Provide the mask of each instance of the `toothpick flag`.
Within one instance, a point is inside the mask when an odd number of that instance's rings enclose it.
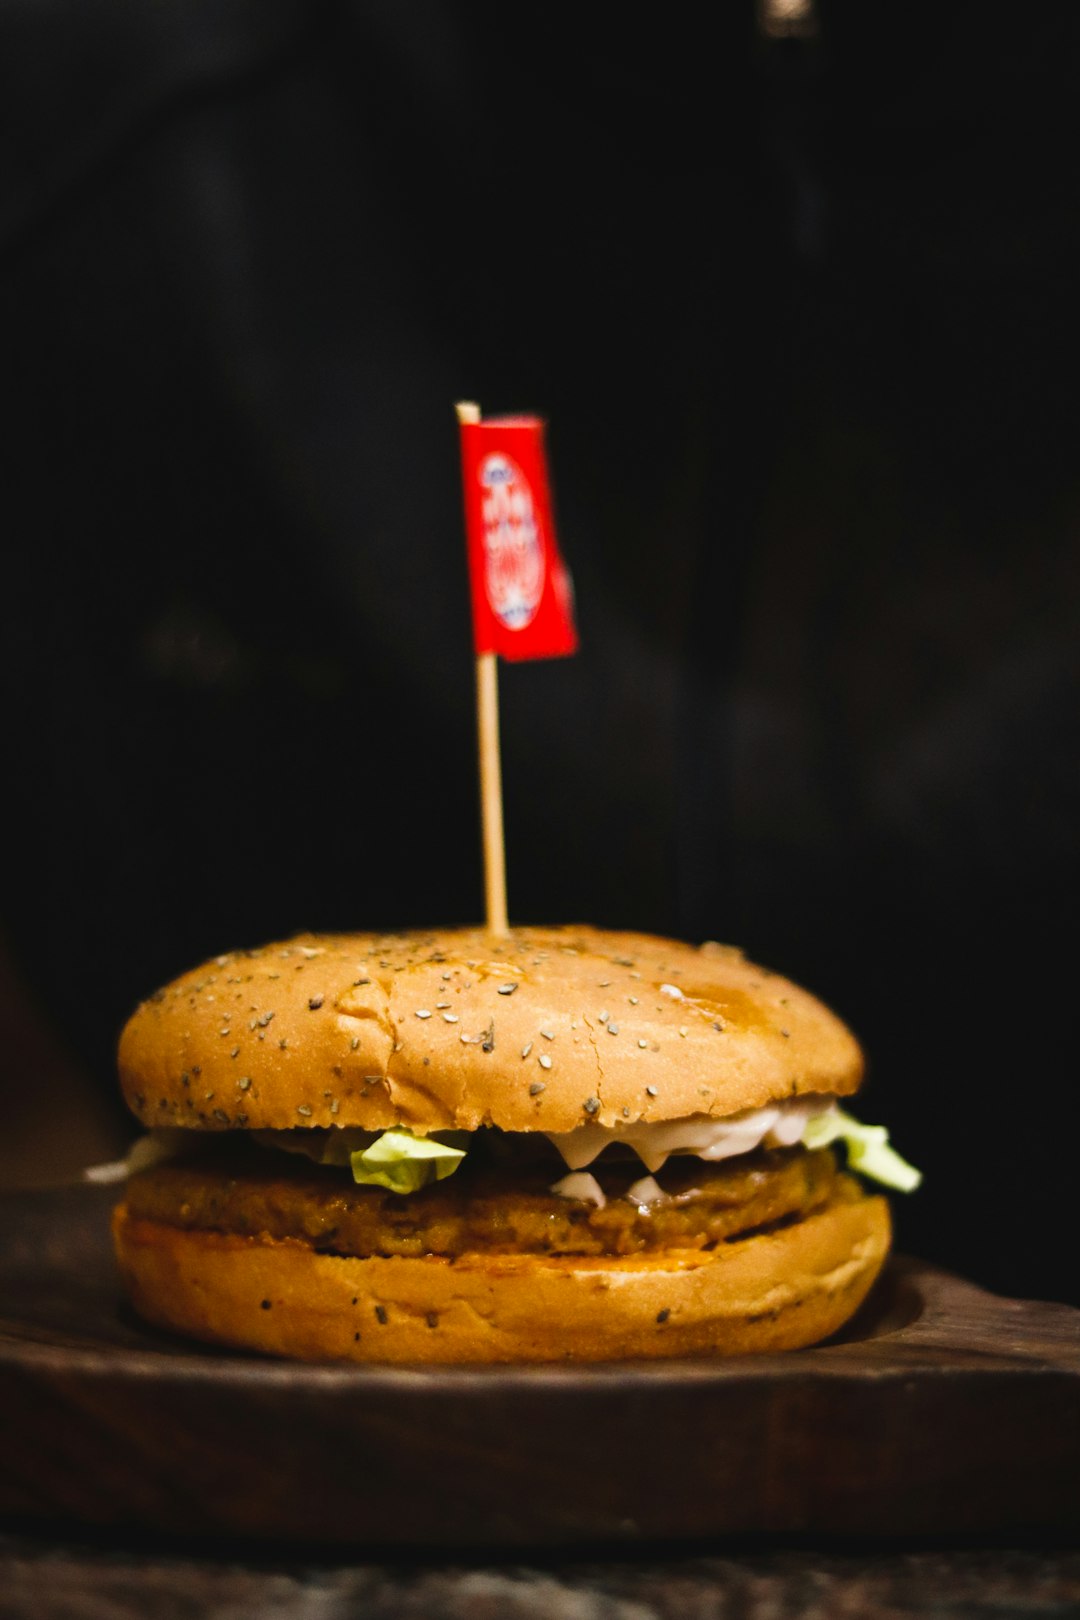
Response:
[[[487,926],[493,934],[508,934],[498,719],[497,656],[516,661],[567,655],[578,650],[571,583],[555,538],[542,420],[526,416],[482,420],[478,405],[460,402],[455,409],[460,423],[467,540],[477,675],[477,711]]]
[[[515,661],[569,655],[577,650],[571,582],[556,543],[542,419],[522,415],[482,420],[477,417],[460,421],[466,522],[476,655],[491,653]]]

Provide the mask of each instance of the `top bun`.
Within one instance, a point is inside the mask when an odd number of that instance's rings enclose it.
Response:
[[[721,1117],[797,1095],[854,1092],[863,1074],[862,1054],[852,1034],[824,1005],[787,980],[749,962],[734,948],[708,943],[698,948],[658,937],[575,927],[517,929],[502,938],[478,928],[405,933],[313,935],[217,957],[149,997],[132,1016],[121,1037],[118,1065],[127,1102],[144,1123],[208,1129],[355,1126],[376,1130],[402,1123],[418,1132],[494,1125],[508,1131],[564,1132],[586,1123],[614,1126],[700,1115]]]

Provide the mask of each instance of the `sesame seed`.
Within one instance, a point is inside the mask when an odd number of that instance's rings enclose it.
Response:
[[[350,1041],[350,1049],[354,1051],[358,1050],[360,1043],[360,1038],[357,1036],[353,1036]]]
[[[781,1029],[780,1034],[785,1038],[790,1038],[790,1031],[786,1029]]]
[[[607,1023],[610,1017],[610,1013],[606,1010],[602,1010],[598,1015],[598,1021],[603,1024]]]
[[[663,1324],[670,1318],[670,1308],[663,1308],[657,1313],[656,1320],[657,1324]]]
[[[639,1038],[637,1043],[638,1047],[642,1049],[646,1049],[648,1044],[646,1040],[642,1038]]]
[[[440,1001],[436,1003],[436,1009],[441,1010],[449,1008],[452,1004],[446,1001]]]
[[[305,1104],[297,1106],[296,1112],[303,1117],[310,1117],[312,1110],[310,1106]]]
[[[371,982],[370,978],[362,977],[353,981],[355,987],[365,986],[370,984]]]
[[[250,1087],[252,1083],[250,1076],[244,1076],[239,1078],[238,1083],[239,1088],[243,1091],[247,1091]]]
[[[287,1050],[287,1040],[284,1038],[280,1038],[278,1045],[280,1050]]]
[[[533,1097],[537,1096],[544,1092],[546,1088],[545,1083],[541,1081],[536,1081],[529,1085],[529,1095]]]
[[[308,1003],[309,1010],[318,1010],[323,1006],[324,998],[322,994],[309,998]]]
[[[608,980],[598,981],[598,987],[603,988],[610,987],[612,981]]]
[[[425,1318],[427,1325],[430,1329],[436,1329],[438,1322],[438,1314],[434,1311],[428,1311]]]
[[[687,1026],[680,1026],[678,1032],[681,1037],[686,1038],[688,1033]]]
[[[587,1114],[592,1115],[596,1114],[600,1108],[600,1100],[594,1096],[586,1099],[583,1105],[584,1110]]]
[[[522,1049],[521,1054],[522,1059],[527,1059],[532,1050],[533,1044],[530,1040]]]
[[[656,1097],[658,1093],[657,1087],[653,1085],[650,1085],[645,1088],[647,1094],[651,1097]]]
[[[415,1016],[420,1019],[424,1020],[429,1019],[432,1015],[431,1010],[422,1008],[416,1010]]]
[[[506,983],[497,987],[497,993],[504,996],[508,996],[514,993],[518,987],[517,983]]]
[[[638,1005],[639,997],[631,995],[628,999],[629,1004],[634,1005]]]
[[[609,1022],[607,1026],[607,1032],[611,1035],[616,1036],[619,1032],[619,1027],[616,1023]]]
[[[380,1304],[374,1307],[374,1313],[377,1320],[380,1324],[385,1325],[388,1319],[386,1308]]]
[[[545,1054],[541,1054],[538,1060],[540,1066],[546,1070],[550,1070],[552,1066],[552,1061],[550,1057]]]
[[[234,1046],[230,1052],[230,1058],[235,1059],[239,1054],[240,1049],[238,1046]]]
[[[539,1032],[542,1037],[550,1041],[555,1038],[555,1031],[548,1027],[542,1027]]]
[[[339,1100],[335,1098],[330,1102],[330,1114],[336,1116],[339,1110],[340,1104]]]
[[[623,1106],[622,1111],[623,1117],[628,1118],[630,1117],[630,1108],[627,1106]]]
[[[459,1022],[458,1015],[448,1012],[443,1012],[442,1016],[444,1021],[451,1025]]]

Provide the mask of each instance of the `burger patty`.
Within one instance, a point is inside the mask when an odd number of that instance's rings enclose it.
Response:
[[[317,1167],[256,1149],[238,1152],[231,1161],[218,1154],[160,1165],[131,1177],[126,1202],[130,1215],[180,1228],[301,1241],[322,1252],[359,1257],[488,1254],[619,1256],[665,1249],[705,1249],[759,1228],[800,1217],[834,1197],[860,1196],[856,1183],[838,1173],[831,1150],[761,1150],[716,1165],[688,1157],[672,1158],[661,1173],[665,1200],[644,1211],[623,1195],[644,1172],[636,1161],[591,1166],[608,1200],[604,1207],[551,1193],[548,1176],[532,1165],[488,1164],[474,1170],[467,1164],[453,1176],[408,1196],[353,1183],[345,1170]]]

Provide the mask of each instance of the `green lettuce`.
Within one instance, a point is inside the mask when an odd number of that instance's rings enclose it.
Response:
[[[921,1184],[922,1174],[901,1157],[889,1144],[887,1129],[882,1126],[865,1125],[837,1107],[808,1121],[803,1133],[802,1143],[812,1149],[826,1146],[840,1139],[845,1145],[849,1167],[859,1174],[899,1191],[908,1192],[915,1190]]]
[[[395,1127],[378,1133],[355,1127],[334,1127],[252,1132],[259,1145],[305,1156],[318,1164],[351,1169],[355,1183],[363,1185],[380,1185],[404,1195],[415,1191],[435,1180],[445,1179],[457,1169],[469,1144],[469,1133],[458,1131],[441,1132],[438,1137],[416,1137],[405,1127]]]
[[[447,1178],[457,1169],[465,1155],[465,1148],[433,1137],[417,1137],[404,1127],[384,1131],[369,1145],[349,1154],[354,1182],[363,1185],[379,1185],[399,1194],[413,1193],[433,1181]],[[467,1133],[444,1133],[460,1139]]]

